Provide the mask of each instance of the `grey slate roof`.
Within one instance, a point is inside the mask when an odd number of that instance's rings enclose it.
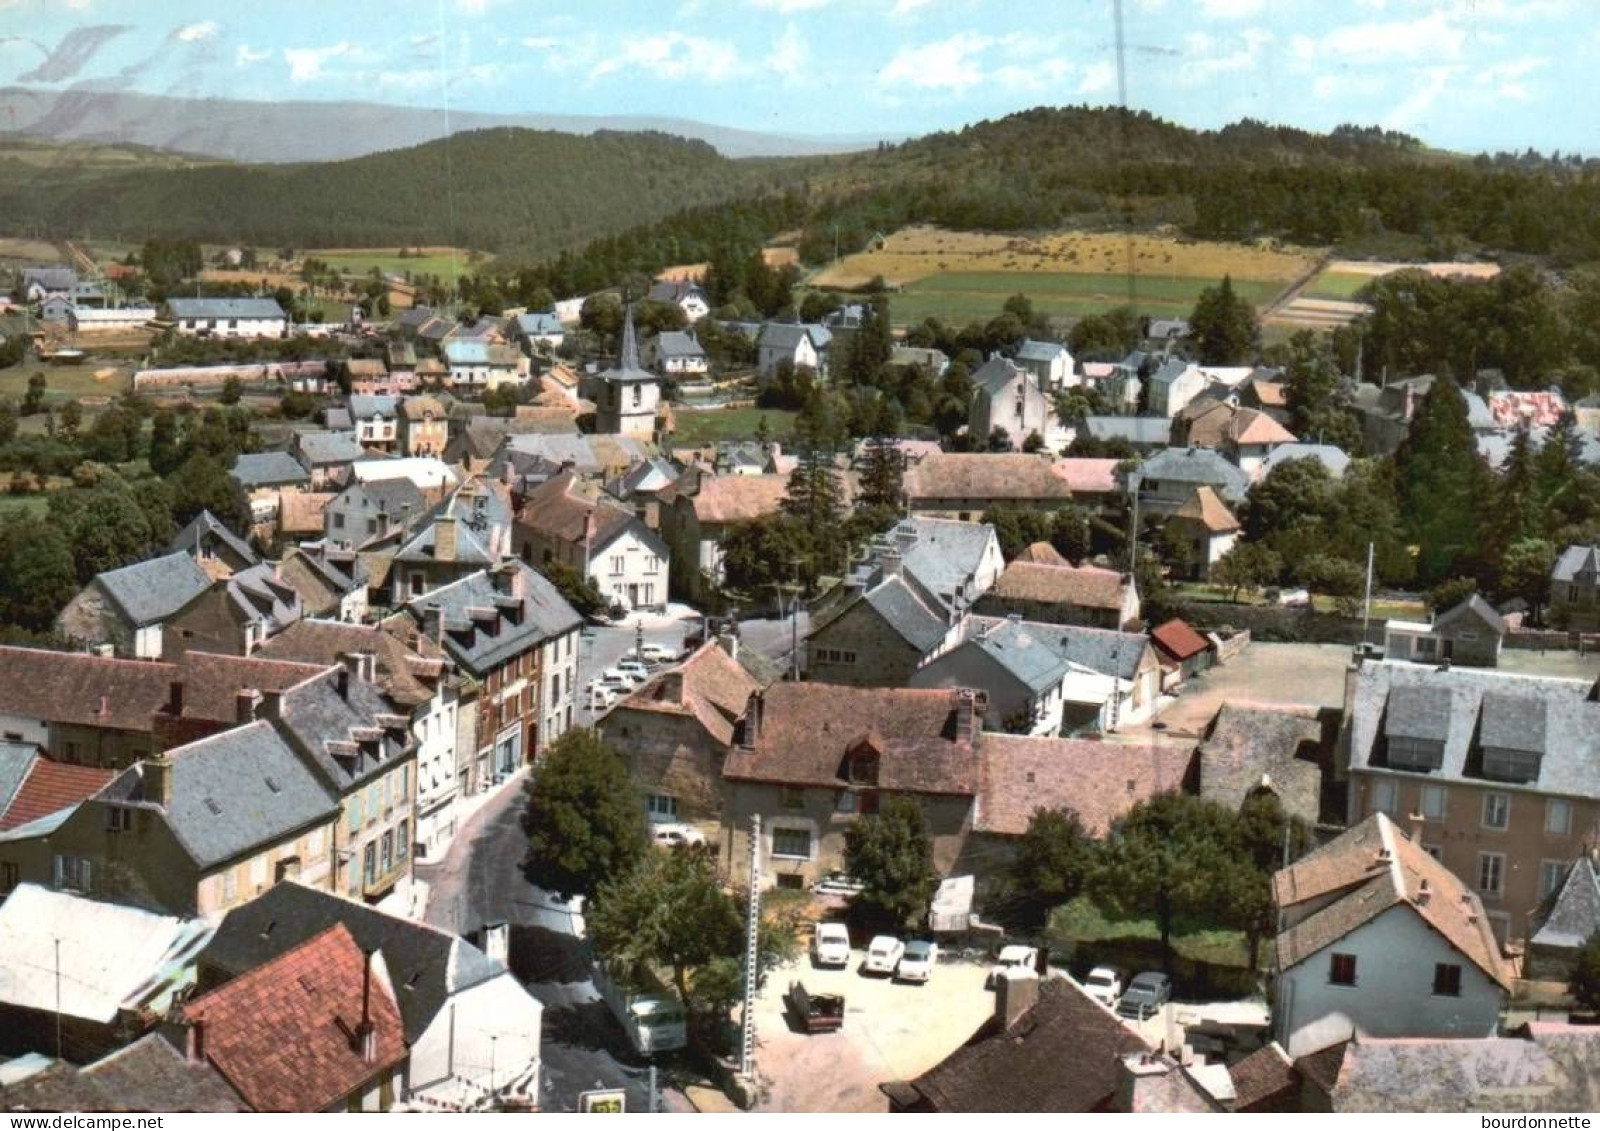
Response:
[[[371,419],[381,417],[385,419],[393,420],[397,418],[400,398],[392,395],[365,395],[357,394],[349,397],[349,407],[351,415],[357,420]]]
[[[1092,437],[1099,440],[1122,438],[1137,446],[1165,445],[1169,440],[1171,432],[1171,421],[1161,417],[1137,416],[1087,416],[1084,422],[1085,431]]]
[[[1474,614],[1499,636],[1506,632],[1503,620],[1497,611],[1479,594],[1474,593],[1463,601],[1436,616],[1434,623],[1435,629],[1445,627],[1457,619],[1470,614]]]
[[[583,620],[546,578],[524,563],[508,562],[492,572],[481,570],[408,603],[407,612],[424,624],[428,610],[439,609],[444,630],[443,645],[455,661],[479,677],[516,655],[548,639],[580,628]],[[513,569],[520,572],[524,589],[520,624],[511,623],[506,614],[515,601],[508,580]],[[494,617],[473,618],[474,612],[493,611]]]
[[[1137,674],[1141,660],[1150,643],[1147,637],[1141,633],[1052,624],[1022,620],[1014,622],[1033,633],[1036,639],[1047,643],[1065,662],[1126,681],[1132,680]],[[989,626],[1003,624],[1007,618],[976,616],[969,621],[969,631],[975,633]]]
[[[809,337],[814,348],[820,351],[828,346],[832,338],[831,332],[825,327],[818,324],[769,323],[762,324],[757,341],[760,347],[792,352],[803,338]]]
[[[1214,450],[1198,448],[1167,448],[1153,454],[1141,467],[1138,474],[1144,479],[1211,485],[1226,499],[1237,502],[1243,499],[1249,487],[1249,480],[1245,473]]]
[[[257,721],[172,750],[171,802],[164,811],[164,820],[196,865],[203,869],[230,861],[320,822],[332,820],[339,812],[336,800],[267,721]],[[144,796],[142,767],[136,766],[124,771],[97,796],[161,810]]]
[[[354,427],[354,418],[349,408],[340,406],[331,406],[323,411],[323,423],[328,429],[336,431],[351,431]]]
[[[166,302],[175,319],[210,318],[285,319],[284,312],[276,300],[265,298],[171,298]]]
[[[413,750],[408,727],[397,730],[383,728],[378,716],[393,716],[396,711],[375,684],[349,677],[341,669],[325,672],[289,690],[281,696],[279,730],[321,773],[324,783],[341,795],[379,773],[389,771]],[[352,732],[359,730],[379,730],[383,732],[374,749],[356,743]],[[345,689],[341,695],[338,687],[342,679]]]
[[[988,631],[971,637],[969,642],[991,658],[1023,685],[1036,694],[1058,685],[1071,667],[1051,641],[1047,626],[1030,626],[1017,621],[1004,620]]]
[[[293,587],[277,579],[274,565],[270,563],[259,563],[246,569],[237,571],[224,582],[230,600],[246,622],[265,622],[265,635],[276,632],[299,618],[300,612],[298,593]]]
[[[66,266],[25,267],[22,272],[22,284],[25,290],[36,284],[48,291],[71,291],[78,283],[76,271]]]
[[[408,1044],[415,1043],[446,1005],[451,994],[499,975],[503,969],[470,943],[439,930],[291,881],[275,885],[257,898],[228,912],[198,959],[202,967],[236,977],[269,962],[334,925],[343,924],[363,951],[380,950],[397,998]]]
[[[207,510],[202,510],[173,540],[168,549],[192,553],[198,548],[207,548],[215,542],[221,542],[233,555],[252,565],[259,561],[259,557],[244,540],[238,537]]]
[[[1165,360],[1148,378],[1148,382],[1152,388],[1156,386],[1169,386],[1189,369],[1190,363],[1180,358],[1173,357]]]
[[[599,378],[607,383],[622,384],[652,383],[659,380],[658,376],[642,367],[633,319],[631,303],[625,310],[619,359],[617,365],[602,372]]]
[[[1420,737],[1444,742],[1442,767],[1425,776],[1444,781],[1482,781],[1479,728],[1497,735],[1527,721],[1523,699],[1542,698],[1545,712],[1545,749],[1536,781],[1527,784],[1497,783],[1497,789],[1529,789],[1544,793],[1600,799],[1600,700],[1591,696],[1591,681],[1541,677],[1459,668],[1446,670],[1400,661],[1365,661],[1356,673],[1350,725],[1350,769],[1390,771],[1384,742],[1380,741],[1380,720],[1389,737]]]
[[[1569,868],[1565,878],[1546,905],[1535,918],[1530,941],[1532,945],[1577,950],[1600,928],[1600,878],[1589,855],[1583,853]]]
[[[531,312],[516,316],[514,323],[517,330],[527,336],[533,337],[549,335],[564,335],[565,328],[556,315],[550,312]]]
[[[942,617],[922,601],[902,577],[892,577],[885,580],[864,595],[864,600],[872,608],[909,643],[923,653],[928,652],[942,640],[948,626]]]
[[[663,331],[658,336],[656,343],[657,356],[663,358],[675,357],[694,358],[702,358],[706,356],[704,349],[693,335],[683,331]]]
[[[297,439],[297,444],[304,458],[312,465],[332,465],[350,463],[366,458],[366,452],[352,433],[330,432],[302,432]]]
[[[289,452],[274,451],[270,452],[241,454],[236,459],[230,474],[247,490],[259,487],[305,484],[309,481],[309,473]]]
[[[210,580],[187,551],[179,551],[97,575],[95,581],[134,625],[141,626],[157,623],[170,617],[210,585]]]
[[[953,609],[972,603],[976,596],[970,585],[983,560],[985,551],[994,535],[992,525],[921,517],[909,517],[902,520],[883,537],[884,544],[900,551],[903,573],[912,578],[925,590]],[[964,595],[958,598],[957,589],[964,584],[969,586]]]
[[[32,744],[6,741],[0,743],[0,817],[4,816],[16,794],[23,784],[39,753],[38,747]]]
[[[1265,478],[1277,467],[1289,462],[1302,459],[1314,459],[1321,463],[1333,477],[1340,478],[1344,476],[1351,461],[1349,455],[1335,445],[1297,442],[1278,445],[1269,452],[1261,467],[1261,478]]]
[[[1565,548],[1552,569],[1552,581],[1570,583],[1576,581],[1580,575],[1591,579],[1600,574],[1600,547],[1575,545]]]
[[[1033,384],[1033,378],[1031,372],[1018,366],[1008,358],[997,355],[992,357],[971,374],[969,379],[974,389],[981,389],[993,396],[997,395],[1012,382],[1020,379]]]
[[[1055,342],[1026,339],[1018,350],[1016,355],[1019,360],[1052,361],[1061,355],[1069,352],[1066,346]]]

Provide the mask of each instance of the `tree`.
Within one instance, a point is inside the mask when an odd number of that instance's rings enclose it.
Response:
[[[1528,603],[1533,620],[1538,621],[1550,595],[1551,575],[1558,553],[1556,546],[1544,539],[1528,538],[1513,543],[1506,550],[1501,560],[1499,570],[1499,591],[1506,596],[1520,597]]]
[[[157,476],[167,476],[182,463],[178,439],[177,416],[170,408],[158,409],[152,420],[148,462]]]
[[[1119,306],[1103,313],[1087,315],[1078,321],[1068,333],[1067,345],[1075,357],[1094,360],[1123,358],[1138,345],[1142,336],[1139,317],[1131,306]]]
[[[41,373],[34,373],[29,376],[26,392],[21,407],[21,414],[25,416],[37,414],[43,410],[47,383],[45,375]]]
[[[1272,891],[1272,876],[1281,866],[1305,854],[1311,844],[1311,831],[1302,819],[1286,814],[1277,795],[1264,789],[1246,797],[1235,822],[1237,850],[1235,858],[1250,865],[1231,869],[1223,875],[1225,885],[1220,902],[1226,918],[1246,934],[1251,971],[1257,968],[1261,941],[1276,932],[1277,910]]]
[[[1102,847],[1090,887],[1097,903],[1123,915],[1147,915],[1156,919],[1166,968],[1171,969],[1171,931],[1180,918],[1196,917],[1213,918],[1225,875],[1242,865],[1236,854],[1233,815],[1219,805],[1188,794],[1168,793],[1138,804],[1114,824]]]
[[[1207,288],[1200,293],[1190,317],[1191,334],[1201,363],[1209,365],[1237,365],[1251,360],[1259,345],[1259,326],[1253,306],[1235,294],[1230,275],[1225,275],[1220,286]]]
[[[608,880],[626,875],[647,851],[644,807],[622,758],[604,744],[594,731],[571,729],[550,746],[545,761],[525,787],[526,800],[521,827],[529,839],[529,851],[522,867],[528,881],[564,897],[595,895]]]
[[[68,443],[75,443],[83,417],[83,412],[81,404],[77,399],[70,399],[62,406],[57,423],[58,432]]]
[[[1434,582],[1460,572],[1477,573],[1483,541],[1483,500],[1493,498],[1493,484],[1479,455],[1463,397],[1454,382],[1442,376],[1435,381],[1417,408],[1408,432],[1395,457],[1400,506],[1410,540],[1419,547],[1418,572],[1423,582]]]
[[[229,475],[227,466],[214,456],[204,451],[195,451],[166,480],[172,499],[172,518],[181,527],[206,510],[235,532],[241,534],[248,530],[251,519],[248,499],[239,483]]]
[[[142,560],[154,547],[149,523],[139,503],[125,482],[109,474],[92,487],[53,492],[49,498],[50,522],[63,532],[71,549],[75,573],[79,582],[86,583],[99,573]]]
[[[242,396],[242,384],[237,376],[229,375],[223,383],[219,398],[221,405],[233,405],[238,404]]]
[[[1230,600],[1236,603],[1242,588],[1257,589],[1276,582],[1282,571],[1282,562],[1278,555],[1262,542],[1238,541],[1212,566],[1211,579],[1214,583],[1231,588]]]
[[[1468,577],[1454,577],[1439,583],[1428,594],[1428,606],[1436,613],[1447,611],[1470,597],[1478,591],[1478,584],[1475,578]]]
[[[59,612],[77,591],[76,573],[71,544],[57,522],[27,514],[12,514],[0,522],[0,621],[35,631],[48,631]]]
[[[17,402],[9,397],[0,397],[0,444],[9,444],[17,436],[19,414]]]
[[[903,479],[906,461],[904,453],[891,439],[876,437],[868,441],[863,455],[858,502],[861,506],[890,508],[898,512],[904,504]]]
[[[1036,809],[1007,872],[1018,921],[1033,930],[1043,925],[1050,909],[1073,899],[1083,890],[1095,866],[1095,843],[1085,831],[1077,814],[1068,810]]]
[[[831,457],[822,450],[811,448],[804,452],[788,480],[785,497],[780,504],[782,513],[796,519],[813,536],[822,536],[840,521],[842,508],[840,486]]]
[[[1568,983],[1568,992],[1582,1008],[1590,1012],[1600,1012],[1600,931],[1589,938],[1579,953]]]
[[[884,801],[878,813],[861,817],[846,830],[845,860],[847,869],[863,886],[860,901],[877,908],[901,926],[909,926],[925,915],[939,880],[932,866],[932,842],[921,805],[910,797],[892,796]]]
[[[616,603],[605,595],[592,580],[577,569],[559,561],[550,561],[540,565],[538,569],[557,589],[565,600],[581,615],[589,616],[610,610]]]
[[[1340,615],[1351,616],[1359,609],[1359,599],[1365,586],[1365,570],[1353,561],[1324,554],[1310,554],[1293,566],[1293,575],[1312,594],[1321,594],[1334,597]]]

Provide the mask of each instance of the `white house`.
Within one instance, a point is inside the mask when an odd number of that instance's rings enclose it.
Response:
[[[356,482],[366,483],[399,478],[407,478],[422,492],[446,490],[457,485],[458,477],[449,465],[437,458],[420,456],[388,459],[357,460],[351,464],[351,475]]]
[[[1027,339],[1022,344],[1015,356],[1016,364],[1032,373],[1042,388],[1050,392],[1057,392],[1078,383],[1074,368],[1074,361],[1068,348],[1060,343]]]
[[[649,349],[651,362],[661,374],[676,377],[705,375],[709,370],[709,362],[706,353],[693,332],[673,331],[663,331],[651,343]]]
[[[108,309],[74,306],[67,313],[68,328],[74,332],[117,331],[142,328],[157,317],[157,313],[154,307],[131,307]]]
[[[1169,358],[1148,379],[1148,413],[1172,418],[1206,388],[1214,386],[1228,390],[1236,390],[1258,371],[1252,367],[1204,367],[1176,358]]]
[[[764,379],[769,379],[782,361],[789,361],[797,369],[804,367],[824,376],[828,369],[828,356],[832,333],[822,325],[800,325],[777,323],[765,323],[761,328],[757,339],[758,355],[758,373]]]
[[[358,442],[365,448],[381,450],[392,450],[398,441],[399,397],[383,395],[352,395],[349,404]]]
[[[499,388],[504,385],[523,383],[528,377],[528,359],[515,347],[493,343],[480,339],[457,339],[444,342],[441,348],[448,371],[448,380],[452,388],[468,392]]]
[[[1274,943],[1276,990],[1273,1034],[1293,1059],[1351,1038],[1489,1037],[1497,1032],[1501,1005],[1512,984],[1513,971],[1503,959],[1479,897],[1384,814],[1377,813],[1274,875],[1274,890],[1281,929]]]
[[[664,611],[668,599],[670,548],[634,514],[607,499],[589,499],[578,495],[575,474],[567,470],[528,492],[514,526],[514,541],[519,557],[536,567],[555,561],[573,568],[591,580],[598,589],[626,610],[645,609]]]
[[[268,338],[285,337],[288,329],[288,318],[276,300],[261,298],[169,298],[166,303],[178,333],[185,336],[236,338]]]
[[[1012,449],[1020,449],[1030,434],[1037,434],[1041,440],[1048,439],[1052,428],[1053,413],[1050,401],[1034,373],[1001,356],[993,356],[971,375],[973,391],[969,414],[969,434],[980,442],[985,441],[995,429],[1003,429],[1009,438]]]
[[[517,315],[512,322],[510,329],[513,338],[521,343],[530,353],[537,349],[554,350],[561,348],[565,337],[565,328],[555,312],[532,312]]]
[[[688,322],[692,325],[711,311],[708,297],[702,288],[692,280],[657,282],[648,290],[647,297],[650,301],[677,305],[683,312]]]
[[[625,435],[649,438],[654,435],[661,394],[659,377],[641,366],[631,306],[625,312],[619,363],[599,375],[596,399],[596,431],[602,434]]]

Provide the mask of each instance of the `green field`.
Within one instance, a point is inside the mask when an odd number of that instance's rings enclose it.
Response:
[[[996,272],[942,273],[915,282],[890,297],[892,315],[896,324],[913,324],[931,316],[959,326],[973,320],[986,320],[1000,313],[1007,297],[1021,292],[1031,299],[1035,310],[1047,315],[1076,317],[1103,312],[1130,302],[1126,278],[1102,273],[1031,272]],[[1159,278],[1137,278],[1132,302],[1141,314],[1159,317],[1187,317],[1201,291],[1218,281],[1191,277]],[[1235,279],[1235,292],[1261,308],[1283,290],[1282,283]]]
[[[1352,299],[1359,290],[1375,280],[1371,275],[1329,270],[1320,273],[1307,287],[1302,293],[1302,297],[1345,300]]]
[[[783,439],[791,434],[797,413],[787,410],[755,408],[690,409],[674,406],[675,427],[670,440],[671,446],[688,447],[728,440],[750,440],[755,438],[760,419],[764,416],[773,439]]]
[[[1081,896],[1051,911],[1046,933],[1052,946],[1068,943],[1091,943],[1112,940],[1159,940],[1159,930],[1155,921],[1148,919],[1111,919],[1087,897]],[[1243,935],[1239,932],[1179,922],[1174,924],[1171,948],[1182,958],[1224,966],[1245,967],[1249,963]]]
[[[333,268],[345,273],[362,275],[377,267],[386,274],[404,275],[408,271],[414,275],[437,275],[447,278],[481,269],[492,257],[482,256],[474,261],[464,249],[453,252],[446,248],[426,248],[423,255],[401,257],[396,249],[347,249],[307,250],[304,255],[325,261]]]
[[[114,397],[129,391],[131,367],[118,366],[116,374],[105,380],[98,380],[94,374],[107,366],[104,360],[91,359],[78,366],[51,366],[31,358],[24,364],[0,370],[0,396],[10,396],[20,400],[26,393],[30,376],[35,373],[43,373],[46,378],[46,401],[51,402],[69,397],[90,396]]]

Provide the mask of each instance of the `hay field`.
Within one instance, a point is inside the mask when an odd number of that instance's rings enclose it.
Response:
[[[438,275],[445,278],[476,271],[487,265],[493,256],[445,246],[433,246],[407,250],[421,251],[421,255],[400,257],[398,248],[338,248],[305,250],[301,256],[322,259],[333,269],[350,274],[364,275],[376,266],[386,274]]]

